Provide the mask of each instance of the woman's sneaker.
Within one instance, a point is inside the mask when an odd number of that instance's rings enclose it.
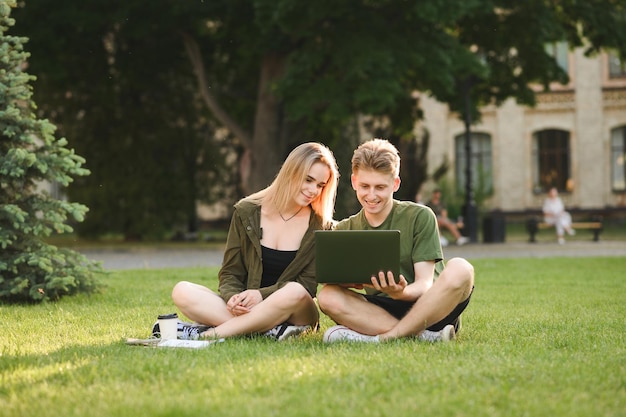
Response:
[[[287,323],[282,323],[269,330],[262,335],[272,338],[278,341],[282,341],[288,338],[297,336],[304,332],[311,330],[312,326],[308,325],[302,326],[291,325]]]

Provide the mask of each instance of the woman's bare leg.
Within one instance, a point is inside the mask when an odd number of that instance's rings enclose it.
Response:
[[[198,323],[206,325],[217,326],[234,317],[227,308],[226,304],[220,296],[208,288],[200,285],[185,281],[181,281],[174,286],[172,293],[172,298],[174,303],[183,314],[190,319]]]
[[[224,322],[216,327],[205,332],[203,336],[212,338],[219,337],[224,337],[265,332],[282,323],[287,322],[294,325],[308,325],[315,326],[319,320],[319,312],[313,299],[303,286],[292,281],[272,294],[260,303],[253,307],[249,313],[234,317]]]

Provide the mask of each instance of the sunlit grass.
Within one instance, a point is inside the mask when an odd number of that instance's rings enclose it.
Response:
[[[125,337],[146,337],[158,313],[175,311],[168,294],[176,281],[184,279],[216,286],[217,268],[122,271],[103,277],[107,287],[101,294],[79,296],[41,305],[0,305],[0,408],[2,416],[322,416],[591,416],[623,416],[626,408],[626,360],[624,328],[626,313],[625,260],[620,258],[486,259],[473,261],[477,270],[476,290],[463,320],[463,330],[455,343],[434,345],[405,340],[379,345],[323,344],[321,340],[323,330],[333,324],[324,315],[321,332],[281,343],[262,338],[232,339],[204,350],[164,349],[125,346]]]

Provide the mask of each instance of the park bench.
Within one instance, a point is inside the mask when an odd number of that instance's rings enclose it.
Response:
[[[587,229],[593,232],[593,241],[599,241],[599,235],[603,229],[603,222],[601,216],[593,216],[590,221],[576,221],[572,222],[572,228],[576,230]],[[529,242],[533,243],[536,242],[536,234],[541,230],[554,228],[554,225],[543,222],[539,217],[533,216],[527,220],[526,226],[529,234]]]

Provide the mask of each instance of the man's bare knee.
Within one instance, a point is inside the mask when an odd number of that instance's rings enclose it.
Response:
[[[468,261],[462,258],[453,258],[446,262],[446,266],[444,272],[446,284],[457,289],[467,291],[474,285],[474,268]]]
[[[332,312],[336,310],[336,306],[339,304],[339,300],[340,288],[336,286],[332,285],[324,285],[318,293],[317,298],[318,304],[321,311],[327,314]]]

